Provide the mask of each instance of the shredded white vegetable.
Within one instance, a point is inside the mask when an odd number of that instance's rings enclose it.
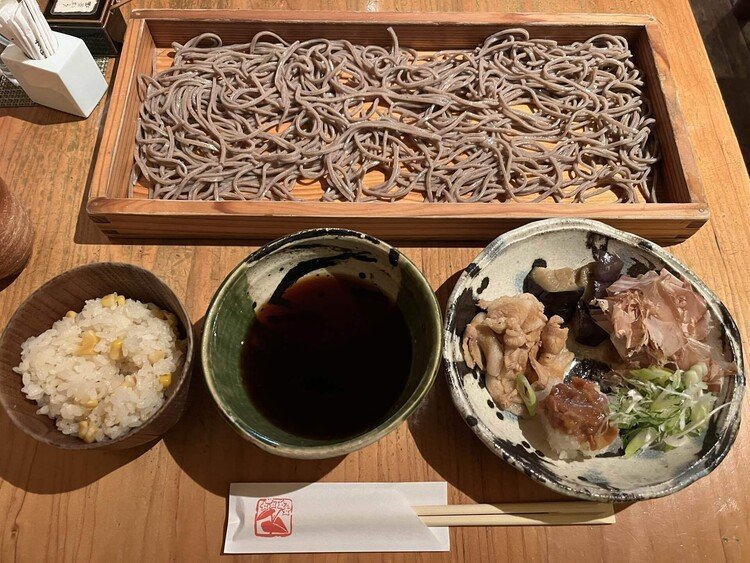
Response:
[[[708,370],[704,364],[698,364],[685,371],[679,370],[673,371],[660,367],[633,370],[621,378],[609,397],[610,409],[610,422],[620,429],[620,435],[625,446],[625,458],[629,457],[646,448],[671,449],[684,444],[691,435],[699,434],[713,415],[726,405],[713,409],[716,398],[703,380]]]

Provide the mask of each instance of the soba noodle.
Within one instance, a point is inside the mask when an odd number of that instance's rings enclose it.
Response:
[[[601,35],[565,46],[546,39],[531,39],[524,29],[513,29],[494,34],[473,50],[445,50],[428,56],[400,46],[392,29],[392,47],[356,45],[344,40],[317,39],[290,43],[270,32],[260,32],[248,44],[223,46],[218,35],[203,34],[175,47],[174,66],[153,76],[139,77],[142,100],[138,123],[133,180],[148,187],[150,198],[189,200],[294,200],[296,185],[320,182],[323,201],[397,201],[412,193],[430,202],[549,201],[581,202],[608,191],[620,202],[655,201],[652,165],[656,161],[652,118],[642,92],[643,84],[624,37]],[[364,177],[375,170],[380,173],[375,185]]]

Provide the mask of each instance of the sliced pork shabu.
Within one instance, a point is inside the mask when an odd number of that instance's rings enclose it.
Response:
[[[477,305],[483,310],[475,316],[464,332],[462,343],[464,358],[470,369],[477,367],[485,373],[485,380],[488,392],[500,408],[522,413],[524,402],[517,388],[517,376],[524,375],[535,390],[543,392],[563,378],[566,369],[574,357],[565,345],[568,329],[561,326],[562,320],[559,316],[545,317],[543,305],[533,295],[525,293],[515,296],[505,296],[491,301],[480,300]]]

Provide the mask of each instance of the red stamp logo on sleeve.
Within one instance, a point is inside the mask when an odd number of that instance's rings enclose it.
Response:
[[[293,505],[291,499],[281,498],[262,498],[257,501],[254,527],[255,535],[259,537],[280,537],[292,535],[292,519]]]

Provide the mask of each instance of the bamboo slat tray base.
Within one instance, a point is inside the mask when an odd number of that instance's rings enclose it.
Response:
[[[678,105],[657,23],[649,16],[606,14],[439,14],[295,12],[292,16],[276,12],[213,10],[145,10],[134,12],[125,40],[86,210],[104,233],[111,237],[226,238],[268,239],[298,229],[328,226],[355,228],[382,237],[404,240],[489,240],[504,231],[534,220],[551,217],[589,217],[669,245],[686,239],[708,220],[708,210],[682,113]],[[319,202],[321,187],[314,184],[295,187],[295,194],[307,201],[204,202],[148,200],[146,187],[135,185],[134,197],[128,198],[138,107],[137,76],[170,67],[173,41],[182,42],[202,32],[218,33],[226,44],[244,42],[260,30],[271,30],[290,40],[319,37],[344,38],[358,43],[389,45],[387,30],[390,25],[396,30],[402,44],[425,52],[448,48],[472,48],[494,32],[511,27],[525,27],[533,37],[552,38],[562,42],[580,41],[601,33],[621,34],[629,41],[636,64],[643,73],[646,95],[652,104],[662,159],[657,167],[657,204],[614,204],[607,195],[584,203],[428,203],[411,199],[390,203]]]

